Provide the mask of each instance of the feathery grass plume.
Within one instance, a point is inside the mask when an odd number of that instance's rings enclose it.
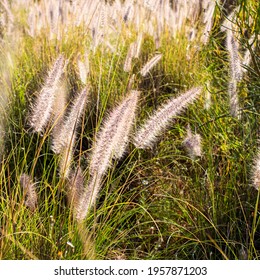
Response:
[[[6,11],[11,22],[14,22],[14,16],[11,10],[9,2],[6,0],[2,0],[1,3],[1,4],[4,8]]]
[[[229,101],[230,103],[230,112],[231,116],[236,118],[240,118],[240,110],[239,101],[237,93],[237,80],[231,78],[231,79],[228,84]]]
[[[131,43],[128,49],[128,51],[125,61],[123,69],[126,72],[130,72],[132,68],[132,60],[134,56],[135,47],[135,43]]]
[[[115,146],[114,153],[114,157],[117,159],[123,158],[122,157],[126,149],[129,142],[129,137],[135,118],[138,100],[139,98],[140,92],[135,90],[132,90],[130,96],[129,95],[130,100],[129,105],[126,109],[124,113],[124,117],[118,125],[118,132],[115,136],[115,143],[117,143]]]
[[[103,3],[100,8],[99,15],[99,28],[106,28],[108,23],[108,13],[107,15],[108,10],[107,8],[108,6],[104,3]]]
[[[134,137],[134,145],[138,148],[144,149],[151,148],[153,144],[157,139],[157,138],[164,130],[169,124],[173,117],[174,117],[180,113],[191,103],[197,98],[201,91],[201,87],[195,87],[175,98],[170,99],[170,100],[159,108],[143,125],[139,128]]]
[[[68,101],[67,102],[68,92],[67,85],[65,81],[61,81],[59,84],[55,93],[55,97],[53,107],[52,116],[52,120],[53,126],[51,131],[53,139],[57,139],[59,137],[60,131],[64,121],[64,115],[67,107]]]
[[[97,174],[101,176],[105,174],[111,163],[111,158],[118,158],[122,155],[128,141],[130,131],[134,116],[135,109],[137,105],[138,92],[133,90],[132,90],[128,96],[111,112],[103,124],[100,130],[97,135],[97,139],[94,145],[92,153],[89,167],[91,176],[95,176]],[[119,139],[120,136],[123,139]]]
[[[20,177],[20,183],[23,188],[25,197],[25,206],[27,207],[33,212],[35,211],[38,204],[38,201],[36,189],[36,184],[34,183],[33,182],[29,175],[25,174],[22,174]]]
[[[233,32],[231,29],[226,31],[227,35],[226,39],[226,43],[227,49],[229,53],[230,78],[228,88],[229,95],[230,101],[230,112],[233,117],[237,117],[238,118],[240,117],[239,112],[239,102],[237,92],[237,82],[241,80],[243,75],[241,64],[241,61],[238,50],[238,44],[233,34]]]
[[[134,14],[134,8],[133,1],[128,1],[127,5],[124,10],[123,8],[122,11],[120,11],[122,14],[123,21],[126,23],[132,20],[132,18]]]
[[[89,74],[90,70],[90,66],[89,55],[88,51],[86,50],[84,54],[84,60],[83,60],[86,70],[87,74]]]
[[[77,128],[85,107],[89,93],[89,87],[85,87],[77,97],[62,127],[61,128],[60,133],[57,138],[54,138],[53,141],[52,150],[56,153],[60,153],[60,158],[59,167],[60,175],[64,178],[69,178],[70,173],[71,169],[71,165],[73,158],[73,151],[75,143],[76,135]]]
[[[127,86],[127,92],[129,92],[132,88],[135,81],[135,74],[132,74],[132,75],[129,80]]]
[[[96,176],[91,177],[91,178],[83,194],[78,202],[75,206],[75,216],[78,221],[82,221],[87,215],[91,208],[94,204],[97,199],[101,186],[101,181],[102,177],[98,174],[94,175]]]
[[[74,207],[78,204],[84,192],[84,177],[82,169],[79,166],[73,173],[70,177],[68,181],[68,199],[70,204]]]
[[[81,61],[80,58],[78,58],[77,63],[79,75],[81,81],[85,86],[87,81],[87,77],[89,73],[88,57],[86,56],[85,62]]]
[[[68,146],[71,142],[72,144],[74,143],[75,133],[77,129],[77,127],[79,123],[84,110],[84,108],[88,100],[90,86],[88,84],[78,95],[73,103],[73,104],[70,109],[70,111],[60,129],[59,133],[56,133],[53,138],[52,145],[52,150],[56,153],[60,153],[63,147]]]
[[[182,144],[183,144],[189,155],[192,159],[195,159],[197,157],[201,157],[202,153],[201,144],[201,136],[198,134],[193,134],[190,128],[190,126],[188,126],[187,130],[187,134]]]
[[[11,36],[11,31],[13,30],[14,22],[14,16],[10,8],[10,5],[8,1],[6,0],[2,0],[1,3],[5,10],[7,15],[7,34],[8,32]]]
[[[260,151],[259,149],[256,157],[254,161],[253,174],[252,178],[253,184],[253,186],[257,189],[255,190],[260,190]]]
[[[144,0],[144,4],[143,4],[145,8],[146,8],[151,11],[154,12],[157,7],[159,3],[159,1],[157,0]]]
[[[140,72],[143,77],[145,77],[150,70],[161,60],[162,56],[162,54],[157,54],[144,65]]]
[[[1,160],[4,152],[4,148],[5,134],[9,112],[9,110],[11,102],[10,102],[12,95],[12,84],[13,72],[15,68],[15,61],[11,54],[8,50],[9,46],[2,42],[1,50],[0,55],[0,89],[1,87],[0,96],[0,162]]]
[[[242,73],[241,60],[240,55],[238,49],[239,48],[238,43],[234,35],[232,30],[231,29],[226,31],[227,35],[226,40],[226,46],[229,53],[230,72],[232,77],[232,79],[237,79],[235,80],[240,81],[242,78]]]
[[[233,24],[235,21],[236,16],[237,18],[237,14],[240,8],[240,6],[236,6],[238,7],[234,8],[232,12],[228,15],[227,16],[225,20],[223,22],[221,26],[221,31],[224,32],[228,30],[233,29]]]
[[[206,45],[207,44],[209,39],[209,35],[211,31],[213,23],[214,17],[214,13],[216,5],[216,3],[215,1],[205,0],[207,1],[202,1],[203,11],[204,9],[203,17],[204,31],[202,37],[201,35],[201,40],[204,45]]]
[[[61,148],[59,162],[59,174],[61,178],[64,178],[69,179],[70,174],[71,170],[71,166],[73,158],[73,153],[74,141],[74,137],[68,144],[67,146]]]
[[[33,107],[29,117],[29,123],[35,132],[42,132],[48,121],[51,115],[53,107],[55,97],[55,93],[59,83],[60,78],[63,73],[64,65],[64,56],[60,55],[55,62],[51,70],[49,71],[48,76],[43,87],[42,87],[41,91],[36,99],[35,105]]]
[[[135,52],[134,56],[135,58],[139,58],[140,53],[141,49],[142,42],[143,36],[143,35],[142,33],[139,33],[137,39],[135,43]]]
[[[0,119],[0,164],[1,162],[4,151],[4,139],[5,135],[4,130],[4,124],[2,119]]]

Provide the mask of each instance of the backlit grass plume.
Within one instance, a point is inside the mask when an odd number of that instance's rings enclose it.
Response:
[[[102,186],[101,181],[107,170],[110,167],[112,159],[120,159],[123,155],[126,149],[128,143],[131,130],[135,118],[135,114],[139,95],[139,92],[135,90],[131,90],[129,94],[110,114],[104,123],[97,136],[97,140],[94,146],[89,167],[91,177],[82,197],[75,206],[76,220],[83,220],[97,199],[100,190]]]
[[[135,116],[138,100],[140,94],[137,90],[132,90],[131,95],[131,97],[129,105],[124,113],[124,118],[122,118],[122,120],[118,125],[118,132],[115,136],[115,140],[116,144],[114,150],[114,157],[117,159],[123,158],[122,157],[127,147],[129,140],[129,136],[134,123]]]
[[[131,43],[133,44],[130,44],[127,55],[125,61],[124,66],[123,68],[125,72],[130,72],[132,68],[132,60],[134,56],[135,47],[135,43]]]
[[[231,29],[227,29],[226,45],[229,55],[229,60],[230,78],[228,84],[228,90],[230,102],[230,112],[233,117],[239,117],[239,111],[240,107],[239,104],[239,100],[237,92],[237,84],[242,78],[243,74],[241,65],[241,61],[238,49],[238,43]]]
[[[259,150],[255,159],[253,170],[253,175],[252,177],[253,185],[258,191],[260,188],[260,150]]]
[[[60,162],[59,166],[61,177],[67,178],[69,177],[70,169],[71,164],[73,156],[73,150],[75,143],[77,128],[79,124],[84,111],[85,106],[88,100],[89,92],[89,86],[86,86],[78,95],[73,103],[69,113],[65,119],[64,123],[62,126],[59,134],[55,134],[53,141],[52,150],[56,153],[60,153]]]
[[[35,189],[36,185],[32,180],[29,175],[25,174],[22,174],[20,177],[20,183],[23,189],[25,197],[25,201],[24,203],[26,207],[27,207],[33,212],[35,211],[38,204],[37,194]]]
[[[226,46],[229,53],[230,70],[232,78],[237,80],[237,81],[241,80],[242,76],[243,76],[242,71],[241,60],[239,52],[239,46],[237,40],[234,35],[232,30],[230,29],[229,29],[225,32],[227,33],[226,42]]]
[[[80,198],[80,199],[76,201],[74,210],[75,216],[75,217],[78,221],[82,221],[87,215],[89,211],[94,204],[98,196],[101,186],[101,181],[102,177],[98,175],[94,175],[90,180],[84,192]]]
[[[68,181],[68,197],[70,204],[74,207],[78,204],[84,192],[84,177],[82,169],[79,166],[71,175]]]
[[[173,98],[159,108],[137,131],[134,138],[134,143],[137,148],[145,149],[150,147],[151,148],[154,143],[159,135],[162,134],[165,129],[169,124],[173,117],[177,115],[182,112],[185,108],[197,98],[201,91],[201,87],[195,87],[184,93],[176,98]]]
[[[55,62],[51,70],[49,71],[48,76],[36,100],[29,117],[29,123],[35,132],[42,132],[48,121],[51,115],[55,98],[55,92],[58,86],[64,67],[64,56],[60,55]]]
[[[96,174],[102,175],[106,173],[106,171],[110,164],[112,158],[120,158],[124,151],[129,140],[129,134],[134,120],[137,104],[139,92],[134,90],[132,90],[128,96],[113,110],[105,121],[103,125],[98,133],[96,142],[95,142],[90,162],[90,174],[94,176]]]
[[[86,104],[88,100],[89,92],[89,86],[86,86],[78,95],[75,99],[72,106],[71,105],[70,111],[65,118],[65,120],[63,124],[60,129],[59,133],[55,133],[52,143],[52,150],[56,153],[60,153],[62,148],[66,146],[71,142],[74,142],[75,133],[78,125],[80,121],[82,115]]]
[[[140,72],[143,77],[145,77],[152,68],[161,60],[162,56],[162,54],[157,54],[144,65]]]
[[[82,61],[79,56],[77,60],[78,72],[79,76],[81,81],[85,86],[87,82],[87,78],[89,73],[89,60],[87,52],[86,52],[84,56],[84,60]]]
[[[63,79],[59,84],[59,86],[56,91],[55,96],[53,107],[51,121],[52,119],[52,128],[51,132],[52,136],[52,139],[56,139],[59,138],[60,133],[62,126],[64,122],[65,112],[68,105],[68,101],[67,98],[69,93],[68,92],[68,88],[66,83]]]

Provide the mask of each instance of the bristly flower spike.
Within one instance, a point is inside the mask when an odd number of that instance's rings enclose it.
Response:
[[[260,190],[260,150],[259,150],[256,157],[254,162],[253,173],[252,179],[253,183],[253,187],[254,186],[256,190]]]
[[[65,119],[65,120],[63,124],[60,129],[59,133],[55,133],[54,138],[53,136],[52,150],[56,153],[60,153],[62,148],[68,145],[72,140],[75,136],[77,128],[79,123],[85,107],[88,100],[90,86],[88,84],[78,95],[72,105],[70,111]]]
[[[162,56],[162,54],[157,54],[144,65],[140,72],[143,77],[145,77],[154,66],[161,60]]]
[[[129,141],[131,129],[133,124],[139,96],[139,92],[135,90],[131,90],[128,96],[111,112],[98,133],[96,142],[93,149],[89,166],[90,174],[90,180],[81,198],[78,202],[75,208],[76,218],[79,222],[84,219],[91,208],[95,203],[102,185],[101,182],[103,177],[106,173],[107,169],[110,167],[112,159],[120,159],[123,155]]]
[[[138,91],[132,90],[128,96],[112,111],[105,121],[103,125],[98,133],[97,137],[97,141],[95,142],[89,166],[90,170],[90,174],[93,176],[97,174],[102,175],[106,173],[106,171],[110,165],[112,158],[120,158],[124,151],[129,140],[129,135],[133,122],[135,115],[139,93]]]
[[[201,87],[195,87],[175,98],[170,99],[169,101],[161,106],[137,131],[134,137],[134,143],[136,147],[142,149],[151,148],[156,141],[158,136],[163,133],[163,132],[169,124],[173,117],[177,116],[179,114],[190,104],[197,98],[201,91]]]
[[[42,88],[40,93],[37,98],[34,106],[33,107],[29,117],[29,123],[35,132],[42,132],[46,125],[51,115],[53,107],[55,96],[55,92],[57,88],[62,74],[63,74],[64,64],[64,56],[61,54],[55,62],[54,65],[50,71],[49,70],[48,76]]]

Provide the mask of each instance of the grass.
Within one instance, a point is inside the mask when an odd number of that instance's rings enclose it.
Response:
[[[140,57],[132,59],[132,70],[124,73],[123,68],[129,45],[138,38],[138,31],[134,23],[122,24],[119,33],[104,34],[104,41],[93,50],[93,40],[84,25],[70,26],[60,40],[49,38],[49,25],[32,38],[26,32],[26,9],[18,10],[11,6],[17,25],[8,36],[8,27],[2,31],[0,72],[2,92],[1,99],[8,97],[0,107],[1,121],[0,125],[5,134],[1,136],[0,195],[0,259],[219,259],[260,259],[260,230],[259,191],[252,186],[252,172],[259,139],[259,88],[259,45],[255,49],[247,43],[253,34],[258,35],[260,25],[257,16],[259,7],[255,1],[240,0],[235,4],[240,5],[235,23],[243,53],[250,47],[252,54],[252,61],[238,86],[241,119],[230,116],[227,88],[229,77],[229,61],[225,43],[225,33],[219,29],[223,21],[234,6],[216,7],[213,26],[207,45],[201,44],[199,35],[202,31],[202,23],[198,20],[199,31],[194,41],[188,41],[184,26],[174,38],[171,31],[167,26],[160,35],[158,48],[152,35],[144,31]],[[141,92],[136,121],[133,132],[157,109],[170,98],[194,86],[203,86],[203,92],[197,101],[172,121],[171,125],[162,134],[153,148],[146,150],[138,149],[130,142],[123,158],[113,162],[103,179],[99,198],[83,222],[78,222],[73,215],[73,206],[68,199],[68,184],[59,171],[59,156],[51,151],[51,129],[45,131],[42,135],[33,133],[28,123],[30,109],[45,80],[48,71],[59,54],[63,53],[68,62],[64,77],[70,103],[84,86],[78,75],[77,61],[79,53],[83,57],[86,48],[89,53],[90,72],[87,79],[91,88],[91,99],[79,126],[73,157],[72,168],[82,167],[86,182],[89,178],[89,161],[95,138],[106,116],[123,98],[127,92],[130,78],[135,74],[132,88]],[[25,198],[19,176],[24,173],[29,174],[35,183],[38,196],[38,208],[32,213],[25,205]],[[201,134],[203,156],[192,160],[183,146],[188,124],[192,131]],[[156,53],[162,53],[162,59],[144,78],[139,71]],[[210,93],[211,105],[206,109],[207,89]],[[106,43],[106,38],[116,51],[114,53]],[[12,34],[19,34],[16,39]]]

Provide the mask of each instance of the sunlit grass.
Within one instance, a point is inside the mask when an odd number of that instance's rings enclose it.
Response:
[[[132,26],[123,25],[120,34],[112,39],[114,52],[104,43],[89,51],[90,71],[88,78],[91,89],[91,102],[87,107],[78,132],[73,159],[72,168],[82,167],[87,182],[89,178],[88,166],[93,143],[105,117],[127,94],[130,78],[135,74],[132,88],[141,91],[135,130],[162,104],[170,98],[194,86],[203,86],[203,92],[195,103],[173,120],[171,125],[159,138],[154,148],[144,151],[130,143],[121,161],[114,161],[103,180],[100,195],[89,215],[81,222],[76,221],[67,196],[68,184],[59,171],[59,156],[51,151],[51,126],[42,135],[32,133],[28,123],[30,109],[54,60],[61,52],[69,61],[63,78],[66,82],[69,94],[68,106],[75,96],[84,86],[79,78],[77,64],[78,54],[83,55],[86,49],[90,48],[91,37],[82,26],[72,27],[61,40],[48,40],[48,29],[33,38],[23,33],[20,39],[20,48],[10,51],[14,64],[10,75],[3,72],[1,64],[1,84],[4,90],[10,94],[9,107],[5,107],[5,132],[0,171],[0,259],[260,259],[260,239],[259,192],[252,185],[252,164],[258,148],[259,130],[259,49],[252,51],[252,62],[239,86],[239,96],[241,111],[241,120],[230,116],[227,90],[228,74],[228,56],[225,46],[225,34],[219,30],[224,16],[217,7],[215,14],[215,20],[211,36],[207,45],[200,44],[200,40],[189,41],[183,30],[173,39],[167,27],[159,39],[160,44],[158,48],[150,35],[144,33],[140,57],[132,59],[132,70],[124,73],[123,69],[129,45],[137,39],[138,33]],[[242,45],[246,49],[250,36],[260,31],[257,19],[257,5],[252,1],[241,1],[237,22]],[[38,195],[38,205],[33,214],[24,204],[25,199],[19,176],[24,173],[29,174],[35,182]],[[202,139],[202,156],[195,159],[190,158],[182,144],[189,124],[192,131],[200,134]],[[157,53],[162,53],[162,59],[144,78],[139,72],[145,63]],[[207,89],[210,93],[210,103],[206,107]],[[1,47],[2,56],[6,55],[6,49]]]

